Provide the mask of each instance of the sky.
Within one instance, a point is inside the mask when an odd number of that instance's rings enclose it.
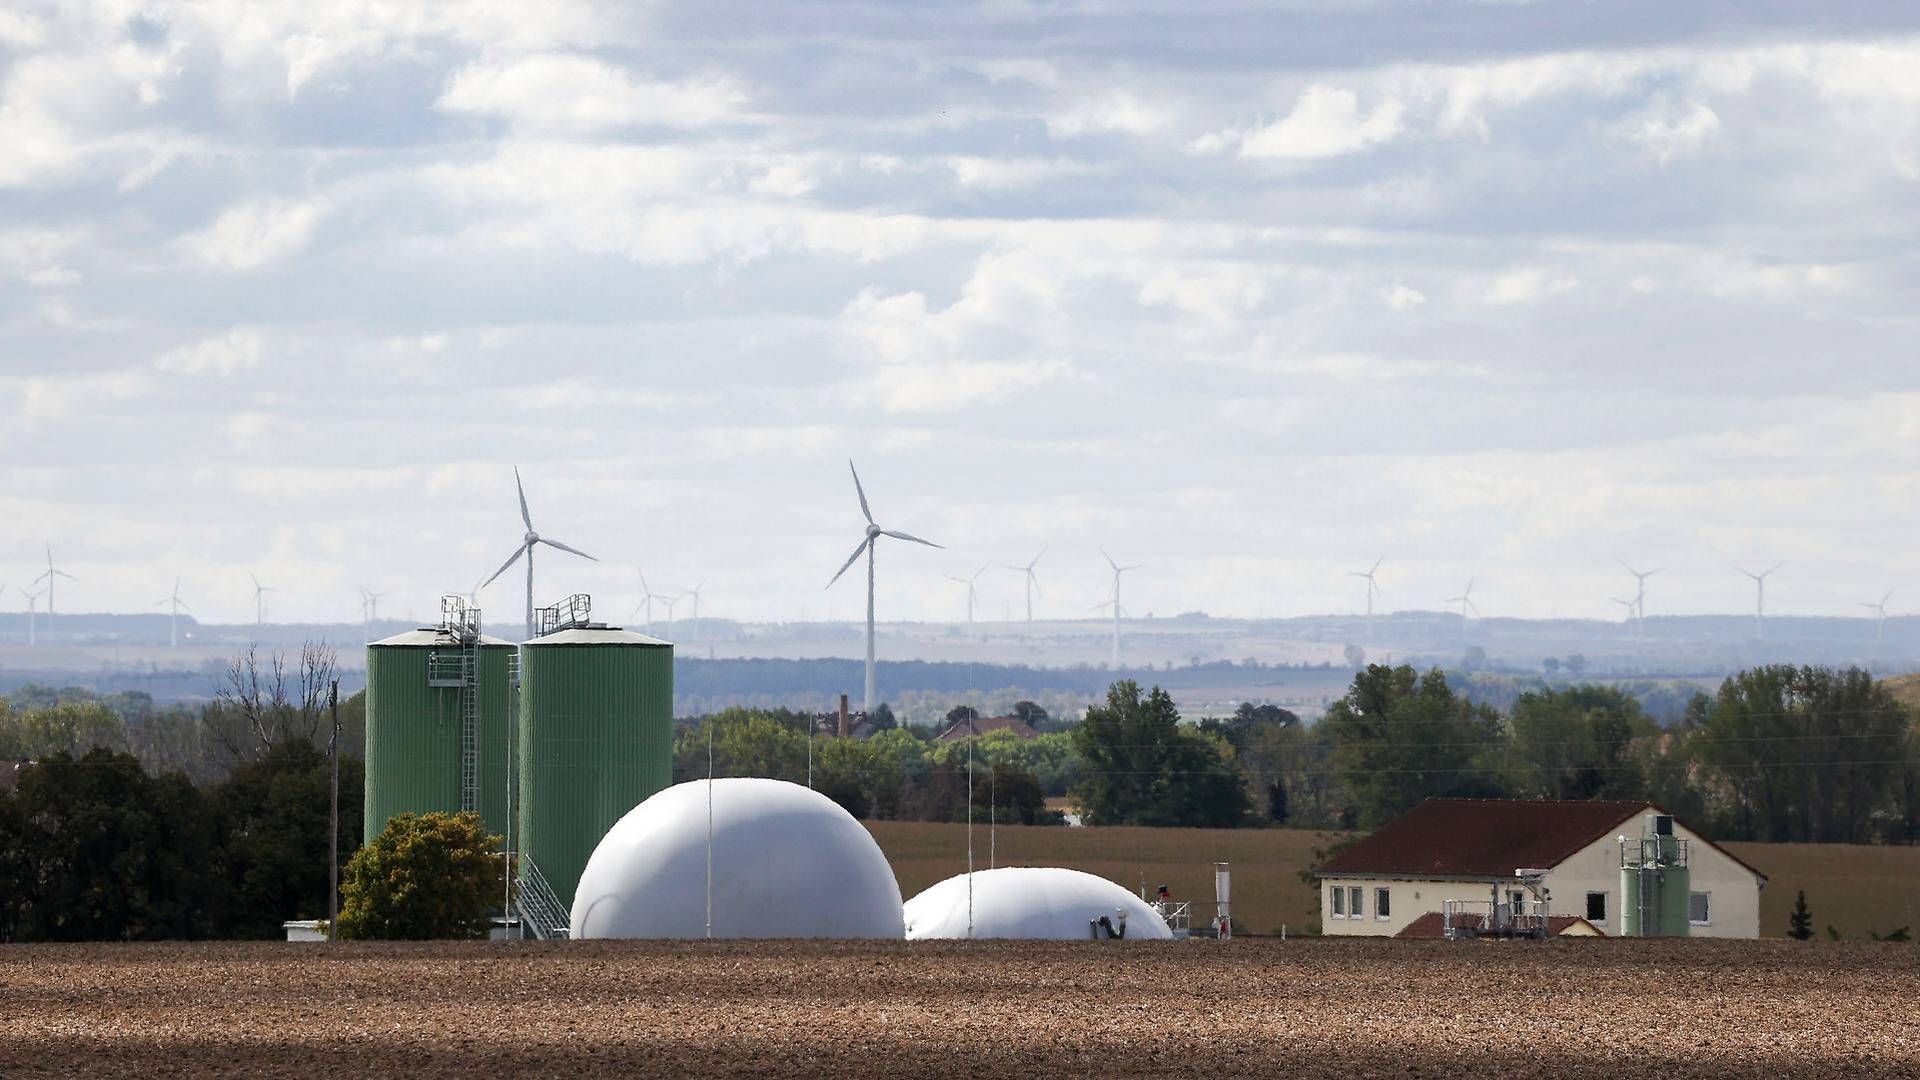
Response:
[[[0,579],[11,611],[51,545],[64,570],[60,610],[145,610],[173,586],[203,621],[249,620],[257,573],[275,621],[356,619],[361,584],[389,593],[383,614],[425,616],[490,573],[518,544],[517,465],[539,530],[604,560],[541,556],[540,597],[587,590],[616,621],[639,599],[638,566],[661,593],[703,584],[703,614],[759,620],[858,616],[858,577],[824,586],[862,537],[850,457],[883,524],[946,544],[944,552],[887,541],[879,552],[881,619],[957,619],[977,568],[982,618],[1018,610],[1020,564],[1042,549],[1040,616],[1088,617],[1109,592],[1102,547],[1125,564],[1128,613],[1276,616],[1360,611],[1363,570],[1379,558],[1382,609],[1440,608],[1469,581],[1485,615],[1616,617],[1633,584],[1618,561],[1666,570],[1649,581],[1648,615],[1752,610],[1753,586],[1732,568],[1773,566],[1769,610],[1851,616],[1886,592],[1920,606],[1920,7],[1899,4],[1386,2],[751,5],[730,3],[13,0],[0,9]],[[490,614],[523,606],[518,571],[480,595]]]

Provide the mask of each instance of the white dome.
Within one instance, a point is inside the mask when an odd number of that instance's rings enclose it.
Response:
[[[773,779],[733,778],[713,780],[712,915],[715,938],[902,938],[901,894],[890,866],[866,828],[833,801],[807,787]],[[700,938],[706,934],[708,805],[708,780],[680,784],[654,794],[617,821],[591,854],[578,884],[571,914],[571,936],[578,938]]]
[[[1072,869],[1023,867],[975,871],[973,877],[972,914],[974,938],[1090,939],[1089,922],[1105,915],[1117,925],[1116,912],[1126,913],[1126,940],[1170,939],[1173,935],[1155,909],[1128,890],[1104,878]],[[968,935],[968,875],[961,874],[931,886],[905,904],[906,936],[910,939],[961,939]]]

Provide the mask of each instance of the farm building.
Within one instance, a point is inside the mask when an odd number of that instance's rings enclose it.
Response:
[[[1537,910],[1544,930],[1563,916],[1579,917],[1603,934],[1753,938],[1759,935],[1759,894],[1767,878],[1733,855],[1676,822],[1660,808],[1644,801],[1550,801],[1430,799],[1340,852],[1319,868],[1323,931],[1328,935],[1395,936],[1430,914],[1454,908],[1460,921],[1503,922],[1514,912]]]
[[[945,742],[956,741],[979,735],[984,735],[1003,730],[1012,732],[1016,737],[1023,739],[1038,739],[1039,732],[1016,715],[992,717],[967,718],[956,722],[936,736],[936,741]]]

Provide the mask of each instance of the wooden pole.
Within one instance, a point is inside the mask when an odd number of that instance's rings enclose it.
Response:
[[[331,801],[329,839],[329,940],[337,940],[335,930],[339,913],[339,862],[338,857],[339,801],[338,741],[340,733],[337,679],[330,682],[329,701],[331,716],[331,730],[329,745]]]

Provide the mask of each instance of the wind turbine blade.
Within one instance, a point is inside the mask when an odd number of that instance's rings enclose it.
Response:
[[[882,530],[881,535],[916,543],[940,549],[945,549],[942,545],[902,532],[891,530]]]
[[[829,589],[852,566],[866,550],[871,542],[871,538],[864,538],[852,554],[830,581],[828,587]]]
[[[1464,601],[1469,610],[1477,617],[1480,613],[1477,607],[1469,598]]]
[[[1347,576],[1357,577],[1371,579],[1372,574],[1365,572],[1347,572]]]
[[[867,499],[852,460],[849,458],[849,466],[855,485],[862,512],[869,524],[875,524]]]
[[[943,574],[942,576],[951,581],[964,584],[971,584],[970,580],[966,578],[963,578],[948,574]]]
[[[1376,573],[1384,561],[1384,555],[1377,559],[1368,573],[1370,575]]]
[[[44,580],[49,580],[52,576],[51,571],[43,573],[29,582],[29,584],[36,584]]]
[[[476,590],[485,588],[519,560],[528,550],[527,546],[523,545],[496,571],[479,585]]]
[[[1784,566],[1784,562],[1779,562],[1770,568],[1763,574],[1761,575],[1762,577],[1769,576]]]
[[[51,573],[66,579],[77,581],[78,579],[72,575],[64,571],[56,570],[51,571]]]
[[[527,532],[534,531],[531,524],[530,515],[524,491],[524,487],[516,465],[514,471],[520,509]]]
[[[1041,550],[1024,569],[1032,570],[1046,553],[1050,545],[1044,545]]]
[[[969,580],[969,584],[976,580],[989,568],[989,564],[983,564]]]
[[[1135,564],[1116,568],[1117,573],[1130,571],[1144,568],[1144,564]]]
[[[1883,597],[1883,598],[1879,605],[1883,606],[1890,600],[1894,590],[1890,589]]]
[[[1116,572],[1120,571],[1118,565],[1106,551],[1102,547],[1100,550],[1103,557]]]
[[[565,544],[543,537],[538,542],[592,561],[600,561],[593,556]]]
[[[1036,575],[1030,570],[1028,572],[1031,585],[1035,593],[1043,595],[1043,591],[1039,583]]]

